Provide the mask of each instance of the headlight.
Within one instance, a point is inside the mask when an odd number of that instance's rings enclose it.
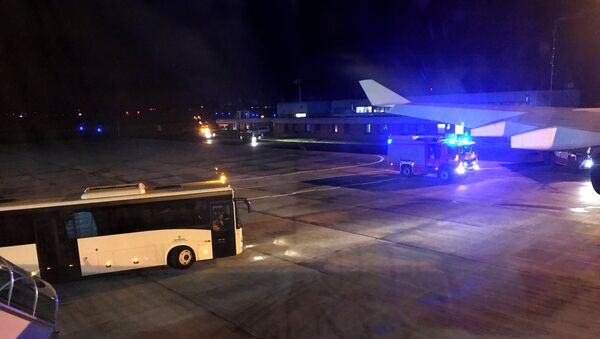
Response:
[[[464,174],[466,172],[465,168],[461,163],[455,170],[456,173],[460,175]]]
[[[589,168],[593,167],[594,163],[592,159],[588,158],[589,159],[584,160],[583,164],[582,162],[582,167],[586,169],[591,169]]]

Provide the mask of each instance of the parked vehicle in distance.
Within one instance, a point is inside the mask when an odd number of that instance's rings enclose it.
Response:
[[[553,155],[554,164],[567,167],[572,169],[576,169],[589,170],[595,164],[591,155],[591,147],[586,150],[568,151],[555,151]]]

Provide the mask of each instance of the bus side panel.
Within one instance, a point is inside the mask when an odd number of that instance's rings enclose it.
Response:
[[[82,238],[78,239],[78,244],[80,255],[80,261],[83,275],[89,275],[147,267],[165,265],[168,251],[176,246],[183,245],[189,246],[194,250],[197,260],[213,259],[210,230],[192,229],[173,229],[167,230],[146,231],[94,237]]]
[[[82,276],[85,276],[100,273],[100,263],[99,258],[98,247],[96,242],[99,237],[94,237],[90,238],[81,238],[77,240],[79,252],[80,260],[80,264]]]
[[[242,253],[243,249],[243,239],[242,228],[237,228],[237,226],[235,230],[236,244],[236,255]]]
[[[0,248],[0,255],[11,262],[30,272],[35,272],[39,271],[38,253],[37,252],[36,244],[28,244],[24,245],[21,245],[4,247]]]

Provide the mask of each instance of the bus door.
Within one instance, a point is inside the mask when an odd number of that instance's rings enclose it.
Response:
[[[211,202],[210,207],[211,232],[212,236],[212,241],[213,257],[215,258],[236,255],[235,240],[235,232],[233,222],[233,213],[231,200],[219,201]]]
[[[57,212],[52,213],[43,213],[36,216],[34,223],[40,271],[42,278],[51,282],[66,281],[78,279],[81,275],[76,237],[70,237],[68,227],[62,221],[67,219]]]

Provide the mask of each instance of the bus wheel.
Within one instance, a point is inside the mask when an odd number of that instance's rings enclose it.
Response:
[[[409,165],[402,165],[401,170],[401,175],[407,177],[413,174],[412,167]]]
[[[590,177],[592,185],[592,186],[596,192],[596,193],[600,194],[600,165],[593,165],[593,166],[590,171]]]
[[[174,268],[179,269],[186,269],[192,266],[195,261],[195,255],[193,249],[187,246],[178,246],[170,250],[168,257],[168,265]]]

